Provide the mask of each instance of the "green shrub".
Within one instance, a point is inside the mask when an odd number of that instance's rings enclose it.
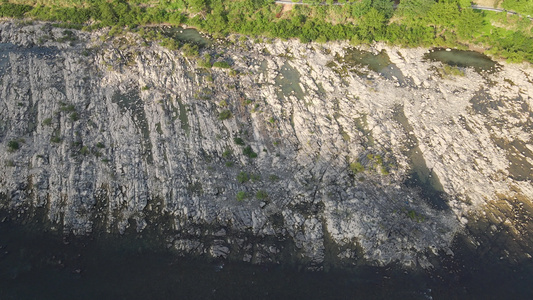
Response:
[[[20,145],[18,141],[16,140],[12,140],[10,141],[9,141],[7,145],[8,149],[9,152],[13,152],[18,150],[20,147]]]
[[[250,175],[245,172],[241,171],[237,176],[237,181],[242,184],[248,182],[250,178],[249,176]]]
[[[198,57],[199,54],[197,45],[192,45],[187,43],[183,45],[183,46],[181,49],[183,53],[184,56],[192,58],[193,57]]]
[[[224,110],[220,112],[218,118],[220,120],[224,120],[228,119],[232,117],[232,114],[230,110]]]
[[[382,175],[389,175],[389,171],[385,166],[381,166],[380,171]]]
[[[226,61],[219,61],[214,63],[213,62],[213,67],[219,68],[223,68],[227,69],[231,67],[230,66]]]
[[[363,165],[358,161],[356,161],[351,163],[350,163],[349,167],[351,172],[355,174],[365,171],[365,169]]]
[[[88,147],[87,146],[83,146],[80,150],[80,152],[82,155],[86,155],[90,153],[88,152],[90,152]]]
[[[238,191],[240,192],[237,192],[236,197],[237,201],[242,202],[243,200],[247,198],[247,196],[246,192],[242,191]]]
[[[211,57],[209,53],[205,53],[203,56],[203,58],[198,61],[198,65],[201,67],[208,69],[210,69],[212,66],[211,61]]]
[[[456,66],[452,66],[445,64],[440,68],[436,68],[437,72],[441,78],[447,78],[457,76],[462,77],[466,76],[463,70]]]
[[[74,105],[70,104],[66,105],[67,104],[61,104],[60,111],[65,112],[74,112],[76,110]]]
[[[266,200],[264,199],[268,198],[268,196],[267,192],[263,191],[264,190],[260,190],[256,192],[256,198],[260,200]]]
[[[103,143],[99,142],[96,144],[97,149],[98,148],[105,148],[105,145]]]
[[[79,116],[77,112],[74,112],[69,115],[69,119],[74,122],[78,120],[79,120]]]
[[[243,154],[248,157],[251,158],[255,158],[257,157],[257,153],[255,153],[251,147],[251,146],[247,145],[249,146],[246,146],[243,150]]]
[[[175,40],[171,38],[164,38],[160,43],[161,46],[173,51],[179,49],[179,43]],[[186,57],[187,56],[194,56],[187,53]]]
[[[244,140],[242,138],[238,137],[234,137],[233,139],[235,143],[236,144],[242,146],[246,145],[245,144]]]
[[[47,118],[43,120],[42,125],[48,126],[52,124],[52,118]]]
[[[56,143],[60,143],[62,141],[61,137],[60,137],[56,135],[54,136],[52,136],[50,140],[51,142]]]
[[[413,210],[409,210],[408,212],[407,210],[407,216],[412,220],[418,223],[425,221],[425,216],[421,214],[420,214]]]
[[[269,174],[269,179],[271,182],[275,182],[280,180],[279,176],[275,175],[276,174],[271,174],[270,176]]]
[[[253,182],[257,182],[261,180],[261,175],[257,174],[252,174],[250,177],[250,178]]]
[[[0,17],[7,17],[20,18],[24,17],[25,14],[30,11],[33,7],[28,5],[15,4],[3,2],[0,6]]]
[[[222,157],[224,158],[227,158],[231,156],[233,152],[232,151],[231,149],[227,149],[222,153]]]

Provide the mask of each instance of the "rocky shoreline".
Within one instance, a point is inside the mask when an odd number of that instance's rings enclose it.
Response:
[[[177,253],[206,255],[260,263],[295,261],[317,270],[327,263],[384,265],[397,262],[406,266],[431,268],[430,256],[453,255],[451,246],[458,233],[468,236],[475,247],[495,233],[508,232],[514,246],[501,251],[515,261],[531,259],[533,146],[532,141],[533,69],[528,65],[501,64],[500,70],[491,73],[459,68],[460,74],[446,74],[441,63],[423,59],[427,49],[401,49],[380,44],[357,50],[347,44],[302,44],[295,41],[251,42],[246,39],[216,43],[200,52],[200,58],[184,56],[180,51],[170,51],[154,43],[147,45],[133,33],[110,37],[105,30],[90,33],[53,27],[46,23],[21,24],[5,21],[0,26],[1,55],[0,150],[0,207],[20,213],[42,209],[54,230],[81,235],[99,231],[119,233],[129,229],[157,228]],[[349,59],[362,54],[385,60],[386,69],[376,72]],[[214,61],[228,61],[230,68],[201,68],[201,59],[207,52]],[[419,184],[409,183],[414,176]]]

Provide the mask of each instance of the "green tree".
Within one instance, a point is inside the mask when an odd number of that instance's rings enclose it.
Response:
[[[412,21],[417,20],[423,17],[428,13],[431,8],[436,2],[433,0],[401,0],[397,10],[396,14],[405,19]]]
[[[459,17],[460,12],[456,3],[444,2],[439,2],[433,5],[432,5],[430,9],[427,13],[426,19],[428,23],[432,24],[436,26],[451,27],[453,26],[455,22]]]
[[[353,7],[352,8],[352,16],[358,18],[362,17],[364,15],[369,11],[372,6],[372,0],[362,0],[358,2],[349,6]]]
[[[383,36],[383,31],[385,24],[386,18],[384,14],[372,7],[367,14],[363,17],[362,21],[359,25],[359,31],[362,38],[367,40],[378,39]]]
[[[197,12],[206,11],[208,7],[207,5],[207,1],[205,0],[187,0],[189,9],[193,12]]]
[[[456,28],[458,36],[464,39],[471,39],[475,34],[479,33],[483,26],[484,25],[483,14],[482,12],[477,12],[473,10],[469,9],[462,10],[457,22]]]
[[[372,0],[372,7],[379,11],[388,19],[392,17],[394,10],[394,2],[390,0]]]

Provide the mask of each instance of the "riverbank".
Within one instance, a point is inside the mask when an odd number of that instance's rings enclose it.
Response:
[[[369,44],[378,41],[405,47],[431,46],[452,47],[468,47],[474,45],[487,49],[486,53],[503,58],[511,62],[533,61],[531,23],[530,19],[494,12],[483,12],[471,9],[469,1],[460,0],[449,2],[424,1],[424,5],[411,5],[408,1],[397,6],[391,1],[384,1],[372,3],[361,1],[348,5],[322,5],[306,6],[298,5],[288,12],[282,13],[283,9],[272,1],[211,1],[207,3],[195,1],[186,1],[154,4],[123,1],[115,1],[111,4],[102,0],[88,2],[82,1],[75,5],[67,1],[61,1],[55,6],[44,5],[40,6],[27,5],[15,0],[0,5],[0,16],[62,22],[62,26],[66,26],[78,29],[93,30],[105,27],[113,27],[117,30],[128,28],[132,31],[149,24],[185,24],[196,27],[217,37],[223,37],[228,34],[235,33],[262,38],[279,38],[284,39],[297,38],[303,42],[351,41],[353,45]]]

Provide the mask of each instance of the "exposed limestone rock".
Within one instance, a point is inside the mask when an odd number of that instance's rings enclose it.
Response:
[[[362,66],[352,66],[341,58],[348,56],[348,44],[301,44],[295,41],[276,41],[271,44],[251,44],[216,46],[203,50],[232,62],[237,76],[224,69],[201,69],[196,60],[156,45],[146,46],[133,34],[102,40],[103,32],[74,32],[77,41],[60,42],[65,30],[42,23],[21,27],[9,22],[0,24],[0,117],[0,206],[22,212],[41,206],[52,223],[66,233],[85,234],[98,230],[121,233],[131,226],[140,231],[149,226],[164,227],[170,244],[179,252],[235,258],[256,263],[278,262],[290,255],[318,269],[326,257],[326,235],[338,247],[337,258],[351,263],[361,250],[365,260],[378,265],[391,262],[432,267],[426,255],[448,252],[455,235],[496,201],[503,201],[501,195],[517,195],[525,206],[531,208],[533,152],[532,140],[533,70],[527,65],[505,65],[496,73],[479,74],[466,68],[464,77],[439,78],[434,69],[441,64],[422,60],[426,49],[400,49],[377,44],[370,50],[375,53],[385,51],[393,64],[389,75],[381,75]],[[412,173],[432,186],[436,193],[428,196],[408,179]],[[516,235],[532,224],[527,218],[525,227],[514,225]],[[223,110],[232,112],[229,118],[220,117]]]

